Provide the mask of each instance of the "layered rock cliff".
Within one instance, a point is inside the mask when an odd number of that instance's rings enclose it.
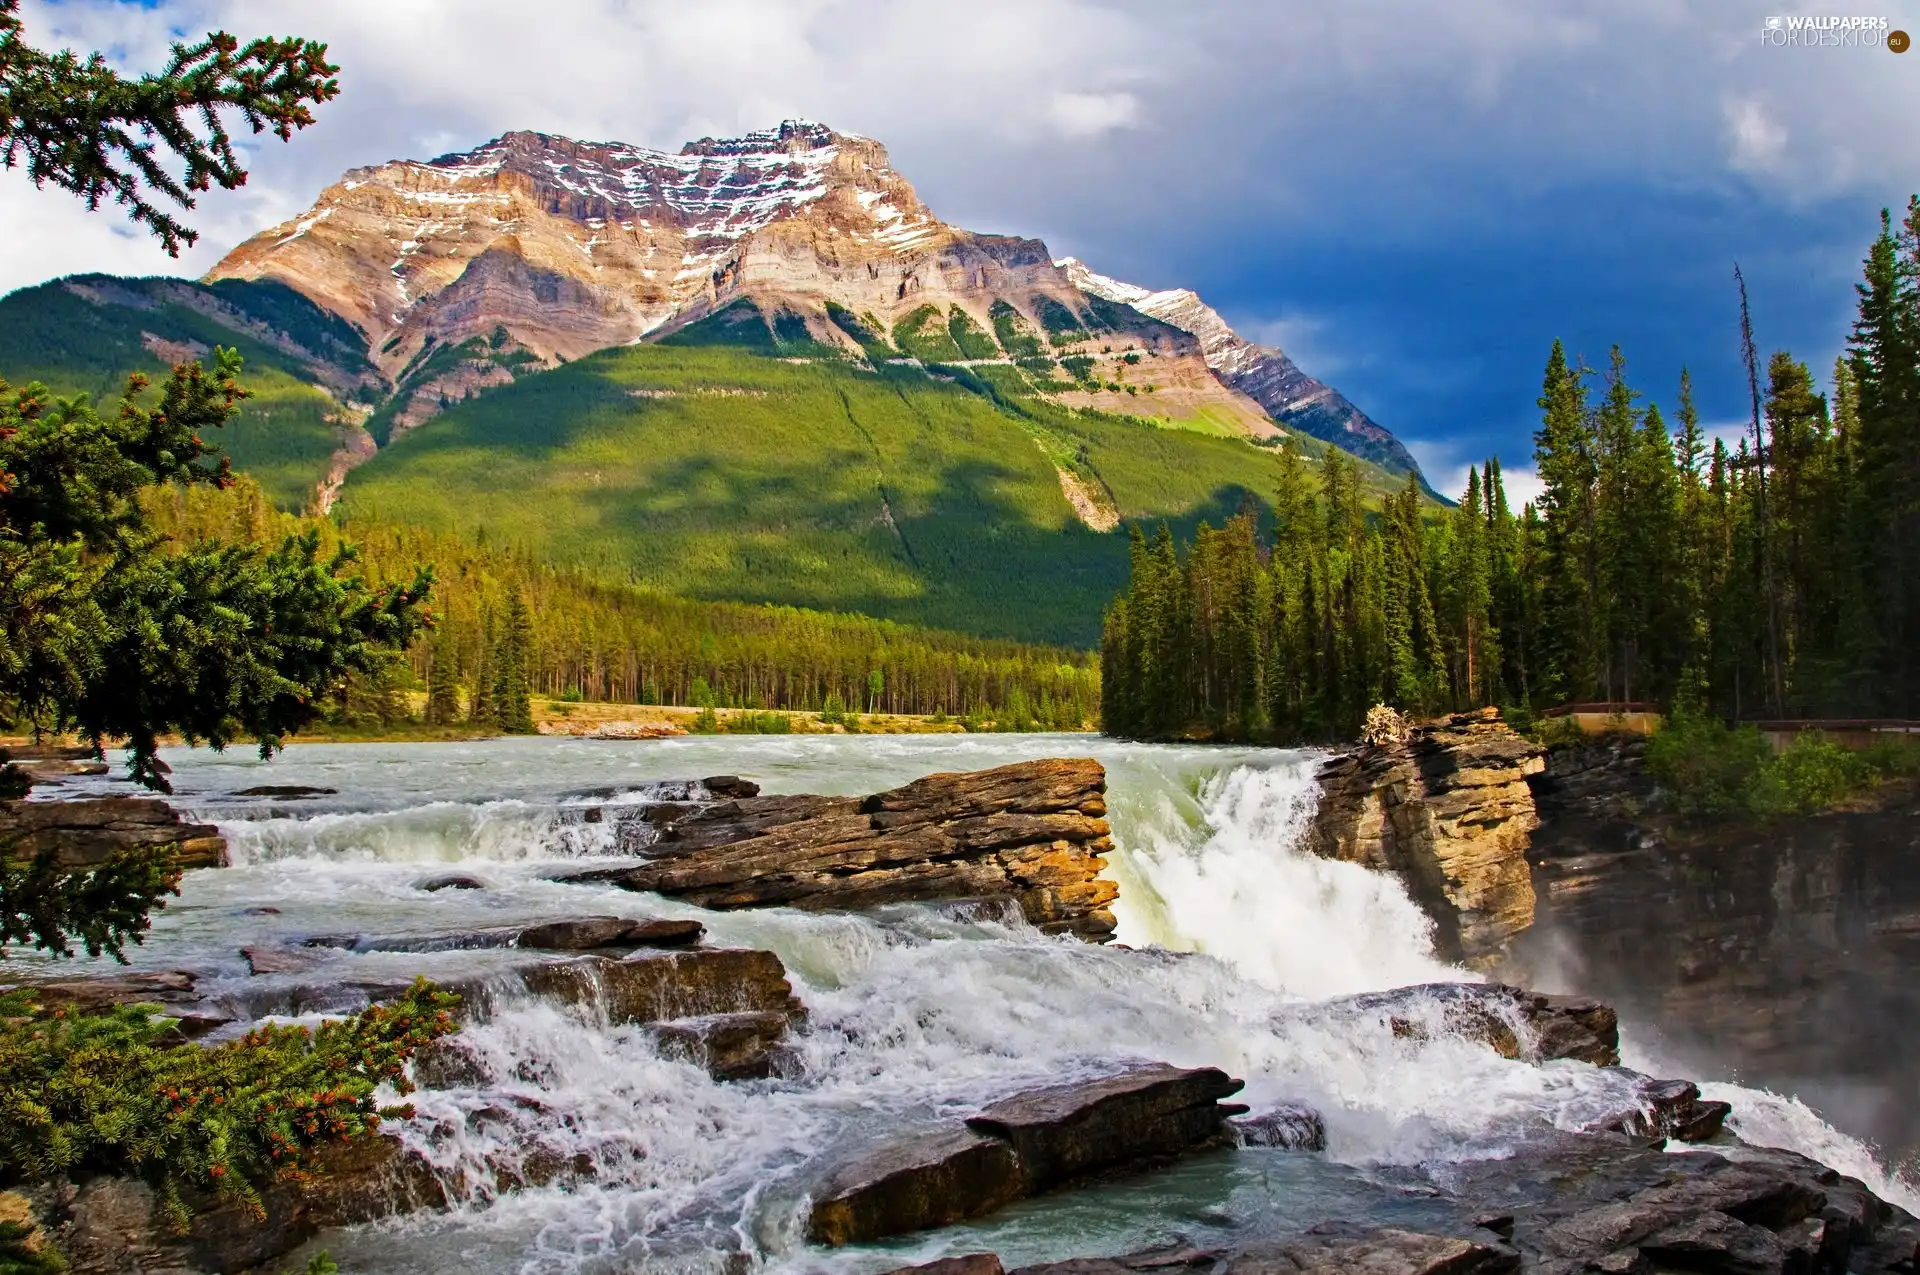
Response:
[[[1667,1065],[1798,1094],[1842,1129],[1876,1140],[1898,1159],[1920,1156],[1920,1106],[1915,1106],[1911,1060],[1920,1044],[1920,997],[1910,973],[1920,949],[1920,787],[1893,788],[1857,808],[1758,824],[1693,824],[1662,811],[1654,782],[1642,767],[1645,737],[1613,734],[1539,750],[1486,710],[1418,727],[1404,743],[1362,748],[1325,765],[1313,843],[1319,853],[1395,872],[1433,920],[1438,953],[1516,983],[1600,998],[1641,1027],[1642,1043]]]
[[[1497,960],[1510,940],[1533,923],[1535,898],[1526,852],[1537,819],[1527,777],[1542,767],[1541,750],[1509,729],[1493,708],[1416,727],[1406,740],[1368,746],[1328,761],[1321,774],[1322,798],[1313,833],[1317,853],[1398,874],[1435,923],[1435,950],[1445,958],[1482,968]]]

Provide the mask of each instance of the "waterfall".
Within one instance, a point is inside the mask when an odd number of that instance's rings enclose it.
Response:
[[[1164,785],[1142,795],[1115,826],[1117,852],[1111,874],[1121,883],[1119,941],[1213,955],[1256,984],[1305,997],[1325,997],[1426,982],[1472,980],[1477,977],[1433,959],[1430,923],[1395,878],[1352,864],[1321,859],[1301,849],[1317,805],[1316,756],[1263,767],[1238,766],[1206,776],[1193,796]]]
[[[1180,1237],[1310,1224],[1391,1192],[1381,1183],[1444,1161],[1501,1156],[1532,1129],[1580,1127],[1630,1092],[1625,1077],[1579,1064],[1519,1065],[1448,1032],[1435,1005],[1397,1010],[1428,1029],[1406,1036],[1333,997],[1468,975],[1433,958],[1427,922],[1395,878],[1309,855],[1300,846],[1317,798],[1314,753],[1142,746],[1076,737],[833,738],[721,739],[597,747],[539,741],[466,746],[426,784],[382,767],[382,748],[292,750],[289,780],[338,786],[344,796],[254,819],[217,791],[260,782],[255,772],[194,754],[175,760],[177,785],[218,813],[245,866],[193,875],[135,959],[149,965],[194,954],[244,979],[234,948],[259,936],[352,930],[395,933],[570,914],[699,915],[715,944],[777,952],[809,1012],[794,1078],[725,1084],[659,1053],[644,1028],[603,1026],[544,1004],[515,1004],[462,1034],[493,1076],[485,1084],[420,1092],[399,1134],[457,1186],[457,1208],[326,1239],[349,1267],[570,1275],[645,1269],[724,1270],[730,1252],[775,1270],[875,1271],[949,1251],[995,1249],[1012,1262],[1147,1246]],[[974,769],[1029,757],[1092,754],[1107,764],[1120,930],[1109,948],[1045,937],[1009,917],[927,907],[872,917],[769,910],[715,914],[612,888],[545,881],[556,861],[609,853],[608,824],[586,821],[578,791],[613,774],[626,789],[708,774],[748,774],[777,791],[875,791],[935,770]],[[810,1172],[825,1157],[1018,1089],[1145,1059],[1222,1068],[1247,1081],[1247,1103],[1308,1102],[1326,1117],[1328,1154],[1211,1156],[1137,1182],[1051,1196],[953,1231],[825,1257],[801,1243],[799,1221]],[[1785,1100],[1719,1086],[1755,1139],[1788,1145],[1869,1178],[1890,1199],[1915,1204],[1862,1147]],[[487,1183],[547,1166],[584,1168],[589,1185],[494,1193]],[[426,895],[416,883],[453,863],[493,888]],[[370,955],[365,967],[424,958]],[[1399,1194],[1382,1207],[1418,1209]]]

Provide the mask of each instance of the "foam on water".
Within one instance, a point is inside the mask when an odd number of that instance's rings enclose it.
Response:
[[[385,768],[379,750],[291,757],[286,782],[328,782],[346,794],[307,813],[248,820],[220,808],[245,867],[190,876],[185,897],[160,920],[142,963],[233,952],[235,925],[414,930],[546,914],[692,915],[696,910],[611,888],[540,880],[543,864],[612,850],[606,825],[581,822],[563,793],[612,774],[624,785],[718,773],[747,774],[776,791],[872,792],[935,770],[973,769],[1026,757],[1093,754],[1108,765],[1121,948],[1045,938],[1021,924],[921,909],[872,918],[769,911],[701,915],[719,944],[772,948],[786,964],[811,1021],[796,1040],[804,1079],[719,1085],[694,1066],[661,1057],[643,1029],[605,1027],[536,1003],[511,1007],[463,1035],[503,1079],[477,1088],[422,1092],[401,1134],[463,1189],[457,1211],[328,1238],[350,1269],[462,1270],[473,1275],[717,1268],[722,1254],[742,1251],[775,1268],[877,1270],[900,1264],[901,1250],[820,1256],[799,1239],[804,1197],[824,1162],[842,1151],[1010,1092],[1139,1059],[1217,1066],[1246,1079],[1249,1104],[1307,1101],[1327,1119],[1329,1157],[1294,1157],[1284,1172],[1307,1175],[1260,1209],[1325,1208],[1314,1182],[1352,1193],[1380,1168],[1502,1154],[1531,1128],[1578,1128],[1629,1092],[1620,1075],[1580,1064],[1518,1065],[1446,1032],[1435,1003],[1395,1005],[1429,1031],[1396,1035],[1382,1011],[1328,998],[1470,976],[1433,958],[1428,923],[1395,879],[1300,850],[1316,796],[1313,753],[1132,746],[1079,738],[719,740],[603,749],[512,743],[417,759],[436,779]],[[1857,1144],[1793,1101],[1717,1084],[1748,1139],[1791,1147],[1872,1182],[1892,1200],[1918,1203]],[[1029,1261],[1152,1237],[1069,1193],[1016,1209],[994,1244]],[[493,1195],[487,1184],[501,1168],[590,1163],[595,1186]],[[426,896],[414,887],[429,866],[452,863],[487,878],[494,890]],[[178,758],[175,777],[207,801],[257,775],[218,773]],[[1215,1160],[1198,1192],[1215,1203],[1233,1192],[1216,1179],[1259,1161],[1252,1153]],[[915,1257],[968,1241],[963,1235],[912,1242]]]

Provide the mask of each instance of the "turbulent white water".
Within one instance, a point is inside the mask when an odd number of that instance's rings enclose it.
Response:
[[[783,958],[812,1019],[798,1039],[803,1078],[720,1085],[694,1066],[660,1058],[644,1031],[599,1027],[542,1004],[511,1008],[466,1034],[512,1080],[482,1089],[423,1092],[404,1135],[449,1175],[475,1184],[531,1159],[591,1160],[595,1185],[491,1195],[474,1186],[456,1211],[325,1239],[347,1271],[578,1272],[718,1268],[736,1251],[774,1269],[872,1271],[945,1252],[995,1248],[1014,1261],[1084,1255],[1257,1225],[1307,1224],[1358,1210],[1418,1222],[1443,1206],[1386,1185],[1403,1166],[1499,1154],[1530,1129],[1579,1126],[1625,1093],[1624,1079],[1581,1064],[1519,1065],[1441,1030],[1435,1006],[1428,1040],[1396,1036],[1378,1018],[1324,1002],[1337,995],[1468,976],[1433,959],[1426,921],[1393,879],[1295,850],[1315,797],[1309,753],[1120,745],[1080,736],[712,739],[619,744],[549,741],[297,748],[273,766],[201,754],[173,759],[186,801],[221,819],[242,866],[194,875],[137,959],[145,966],[202,968],[208,986],[256,989],[236,953],[247,942],[334,932],[397,933],[567,914],[700,915],[718,944],[771,948]],[[925,908],[877,918],[768,911],[714,914],[606,887],[555,884],[540,877],[555,861],[609,854],[608,825],[584,822],[585,789],[641,791],[661,781],[737,772],[778,791],[870,792],[937,770],[973,769],[1027,757],[1092,754],[1108,766],[1122,945],[1103,948]],[[835,1153],[1021,1087],[1093,1071],[1125,1058],[1218,1066],[1246,1080],[1251,1105],[1305,1100],[1326,1116],[1328,1156],[1239,1152],[1131,1181],[1032,1201],[978,1223],[884,1247],[825,1255],[802,1244],[798,1219],[811,1178]],[[1863,1148],[1784,1100],[1720,1086],[1750,1138],[1800,1149],[1901,1195]],[[342,979],[484,968],[489,953],[342,955]],[[225,795],[261,782],[335,787],[340,795],[302,803],[246,801]],[[425,894],[419,881],[454,866],[494,888]]]

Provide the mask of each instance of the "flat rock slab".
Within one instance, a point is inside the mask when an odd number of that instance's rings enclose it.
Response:
[[[1226,1116],[1245,1113],[1246,1107],[1220,1105],[1219,1100],[1240,1091],[1244,1083],[1215,1068],[1183,1069],[1156,1063],[1098,1079],[1027,1092],[994,1103],[966,1122],[970,1129],[1002,1139],[1014,1148],[1024,1180],[1023,1194],[1034,1194],[1087,1174],[1126,1163],[1176,1156],[1219,1136]]]
[[[1159,1162],[1223,1139],[1223,1120],[1246,1109],[1218,1103],[1242,1085],[1214,1068],[1183,1070],[1165,1064],[1147,1064],[1077,1083],[1032,1090],[997,1101],[963,1124],[907,1135],[859,1153],[835,1169],[815,1192],[807,1233],[817,1244],[842,1245],[952,1223],[1095,1173]]]
[[[226,862],[226,845],[216,826],[187,824],[166,801],[152,797],[116,796],[49,801],[0,801],[0,840],[10,859],[28,861],[47,849],[53,851],[55,866],[64,871],[87,871],[98,867],[118,853],[142,850],[163,850],[182,869],[218,867]]]
[[[599,868],[560,877],[572,881],[604,881],[720,909],[783,905],[822,909],[862,909],[894,903],[942,900],[1012,899],[1029,922],[1045,931],[1104,941],[1116,925],[1109,908],[1118,888],[1100,877],[1110,845],[1103,767],[1091,759],[1023,762],[980,772],[937,774],[864,799],[797,795],[741,797],[709,804],[679,803],[648,808],[635,815],[647,833],[630,841],[648,860],[634,867]]]
[[[1277,1246],[1230,1254],[1213,1268],[1215,1275],[1281,1275],[1295,1271],[1303,1275],[1509,1275],[1522,1269],[1521,1253],[1491,1238],[1476,1240],[1389,1228],[1358,1228],[1336,1224],[1314,1229],[1299,1238]]]
[[[1021,1197],[1021,1177],[1012,1147],[1002,1140],[961,1127],[950,1128],[894,1142],[868,1152],[835,1173],[818,1190],[809,1216],[808,1237],[812,1242],[834,1246],[953,1223],[995,1210]]]
[[[1005,1275],[1003,1266],[998,1256],[990,1253],[976,1253],[943,1258],[913,1266],[897,1268],[884,1275],[982,1275]]]
[[[304,945],[360,952],[432,952],[510,948],[562,952],[620,948],[675,948],[696,945],[705,934],[705,926],[694,920],[638,920],[613,916],[588,916],[553,919],[519,926],[506,926],[393,935],[324,935],[307,939]]]

